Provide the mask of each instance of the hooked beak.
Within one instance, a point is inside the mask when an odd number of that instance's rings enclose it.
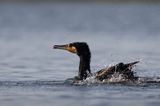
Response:
[[[53,49],[57,49],[66,50],[72,53],[77,53],[77,51],[76,47],[72,46],[69,45],[71,44],[67,44],[65,45],[55,45],[54,44]]]
[[[55,45],[54,44],[53,49],[56,49],[67,50],[67,45]]]

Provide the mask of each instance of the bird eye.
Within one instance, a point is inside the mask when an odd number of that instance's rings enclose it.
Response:
[[[68,47],[74,47],[73,44],[68,44]]]

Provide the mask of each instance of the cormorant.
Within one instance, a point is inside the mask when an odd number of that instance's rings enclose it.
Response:
[[[66,50],[72,53],[74,53],[78,55],[80,59],[79,69],[78,76],[75,77],[76,80],[82,80],[86,79],[90,74],[91,76],[90,61],[91,57],[91,53],[88,45],[86,42],[72,42],[74,43],[70,43],[65,45],[54,45],[53,48],[55,49],[59,49]],[[114,73],[118,73],[122,75],[123,77],[124,78],[132,81],[137,79],[137,77],[135,77],[134,72],[132,70],[133,65],[137,64],[140,61],[134,61],[136,62],[126,63],[128,64],[120,63],[119,63],[113,66],[102,69],[99,71],[95,73],[95,78],[101,81],[108,79],[110,79]]]

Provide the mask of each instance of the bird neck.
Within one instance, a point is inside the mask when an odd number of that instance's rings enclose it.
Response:
[[[91,56],[89,55],[85,55],[87,56],[83,55],[78,57],[80,57],[79,71],[78,75],[81,80],[86,79],[89,73],[91,73],[90,66],[90,60]]]

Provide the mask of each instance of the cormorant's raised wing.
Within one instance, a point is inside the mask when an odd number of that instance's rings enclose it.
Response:
[[[102,81],[102,80],[111,78],[114,73],[118,73],[122,75],[123,75],[124,78],[132,80],[136,79],[137,77],[134,76],[134,71],[133,73],[132,68],[135,64],[139,63],[139,61],[135,61],[135,62],[124,64],[125,63],[120,63],[110,67],[104,68],[106,69],[101,69],[100,71],[96,72],[96,78]]]

